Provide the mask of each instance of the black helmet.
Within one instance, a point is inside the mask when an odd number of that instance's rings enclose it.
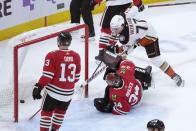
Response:
[[[155,127],[156,128],[160,131],[164,131],[165,127],[164,123],[163,122],[163,121],[156,119],[149,121],[147,125],[147,129],[148,128],[154,129],[152,130],[154,131]]]
[[[62,45],[66,46],[70,46],[72,39],[72,37],[70,33],[68,32],[61,32],[58,36],[57,40],[58,42],[58,46]]]

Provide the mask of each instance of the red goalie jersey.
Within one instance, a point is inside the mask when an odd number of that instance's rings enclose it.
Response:
[[[132,62],[127,60],[124,60],[120,62],[120,67],[117,71],[117,73],[121,76],[123,80],[123,84],[122,87],[118,88],[112,88],[114,87],[109,88],[109,97],[110,101],[114,102],[114,106],[112,112],[114,114],[119,115],[128,113],[131,109],[132,107],[136,105],[141,101],[142,97],[142,93],[143,91],[140,82],[136,80],[134,76],[135,70],[135,66]]]
[[[71,50],[58,50],[48,53],[45,59],[45,63],[43,69],[43,74],[40,79],[38,83],[43,88],[45,87],[48,94],[52,97],[58,99],[56,100],[65,101],[69,101],[74,92],[74,87],[75,83],[79,80],[81,68],[80,61],[80,55],[75,52]]]

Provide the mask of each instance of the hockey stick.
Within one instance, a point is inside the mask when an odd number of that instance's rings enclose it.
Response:
[[[102,63],[102,61],[101,61],[95,70],[93,74],[95,74],[95,73],[98,69]]]
[[[96,72],[94,72],[92,76],[89,78],[82,84],[79,86],[82,88],[86,86],[88,84],[100,74],[104,71],[107,67],[105,64],[101,69]]]
[[[148,5],[148,8],[157,7],[170,6],[179,5],[192,4],[196,4],[196,2],[185,2],[181,3],[176,3],[166,4],[152,5]]]
[[[42,107],[38,109],[37,112],[36,112],[28,119],[31,120],[41,111],[41,110],[43,106],[44,105],[45,97],[46,99],[47,93],[45,89],[43,96],[43,98],[41,98],[44,99],[44,100],[42,100],[42,101],[41,106]]]
[[[41,111],[41,110],[41,108],[28,119],[31,120]]]

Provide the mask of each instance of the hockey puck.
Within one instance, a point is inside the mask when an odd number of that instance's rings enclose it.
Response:
[[[20,103],[25,103],[25,100],[20,100]]]

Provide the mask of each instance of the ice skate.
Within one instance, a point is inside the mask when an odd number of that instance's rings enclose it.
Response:
[[[178,87],[181,87],[179,86],[183,87],[184,85],[184,80],[182,80],[182,79],[179,75],[175,73],[175,74],[172,79],[173,79]]]

